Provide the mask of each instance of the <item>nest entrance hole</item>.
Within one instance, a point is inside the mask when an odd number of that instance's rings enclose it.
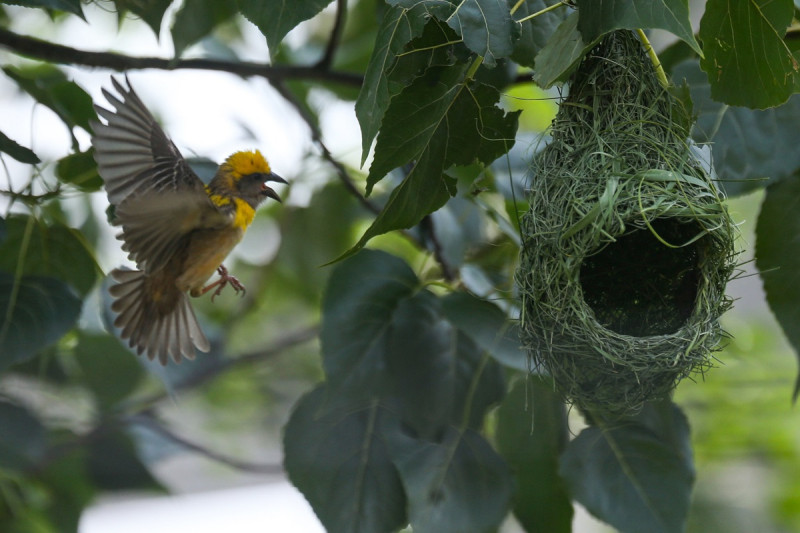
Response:
[[[649,228],[637,229],[620,237],[597,253],[585,258],[581,266],[580,281],[585,301],[591,308],[600,324],[617,333],[639,337],[672,334],[684,325],[692,314],[699,289],[700,276],[699,257],[704,237],[684,246],[701,231],[697,224],[682,223],[673,219],[655,219],[650,226],[663,240],[678,248],[663,245]]]

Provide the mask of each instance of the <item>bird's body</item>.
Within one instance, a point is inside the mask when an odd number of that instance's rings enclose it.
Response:
[[[271,172],[269,165],[260,152],[237,152],[224,161],[207,187],[193,172],[130,86],[126,88],[112,78],[113,84],[121,99],[104,90],[104,94],[116,112],[95,106],[98,113],[108,124],[95,123],[93,142],[99,171],[105,182],[110,203],[115,206],[115,224],[122,227],[123,248],[137,265],[137,270],[116,269],[110,274],[117,283],[109,289],[114,299],[111,309],[118,314],[115,323],[131,347],[165,364],[168,359],[194,358],[195,350],[208,351],[210,345],[198,324],[187,295],[198,296],[218,285],[215,295],[228,282],[238,291],[243,289],[236,279],[229,276],[221,263],[241,239],[254,217],[256,208],[267,196],[280,201],[276,193],[264,183],[271,181],[286,182]],[[205,285],[217,270],[223,277],[209,286]]]

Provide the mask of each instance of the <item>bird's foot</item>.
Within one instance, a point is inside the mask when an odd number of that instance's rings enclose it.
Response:
[[[210,299],[213,303],[215,297],[219,295],[225,287],[225,286],[230,285],[238,296],[239,292],[243,297],[246,292],[246,290],[242,283],[235,277],[229,274],[228,270],[224,265],[220,265],[217,270],[220,278],[202,289],[201,294],[205,294],[212,289],[216,288]]]

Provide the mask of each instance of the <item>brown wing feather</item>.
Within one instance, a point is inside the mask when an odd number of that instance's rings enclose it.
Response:
[[[136,195],[171,190],[189,191],[205,196],[203,183],[191,169],[177,148],[167,136],[134,91],[126,77],[127,88],[112,77],[111,81],[119,97],[104,88],[103,93],[114,111],[95,105],[96,112],[108,123],[93,122],[92,126],[94,133],[92,140],[99,171],[104,180],[110,203],[118,205],[127,198]]]
[[[224,213],[217,209],[207,196],[198,196],[177,191],[166,191],[158,193],[150,193],[133,196],[124,201],[117,207],[115,223],[123,228],[122,234],[118,237],[125,242],[123,249],[129,253],[130,259],[136,262],[138,267],[148,273],[160,270],[174,254],[180,251],[186,244],[191,232],[199,228],[227,227],[232,223],[232,215]]]

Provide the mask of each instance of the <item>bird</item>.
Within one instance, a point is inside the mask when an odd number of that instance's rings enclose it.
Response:
[[[112,224],[121,228],[118,238],[136,268],[114,268],[109,275],[113,282],[109,289],[112,300],[111,309],[116,315],[113,323],[123,341],[138,354],[166,365],[170,358],[177,363],[196,357],[196,349],[208,353],[210,345],[198,322],[189,297],[198,297],[213,289],[212,301],[227,284],[242,295],[246,289],[221,263],[242,239],[260,204],[268,198],[281,202],[281,197],[266,183],[287,181],[273,171],[259,150],[235,152],[221,164],[207,186],[195,173],[136,93],[126,74],[124,84],[112,76],[111,83],[117,95],[104,87],[101,91],[113,110],[94,104],[99,119],[91,123],[94,155],[113,213]],[[220,275],[216,281],[206,284],[216,271]]]

